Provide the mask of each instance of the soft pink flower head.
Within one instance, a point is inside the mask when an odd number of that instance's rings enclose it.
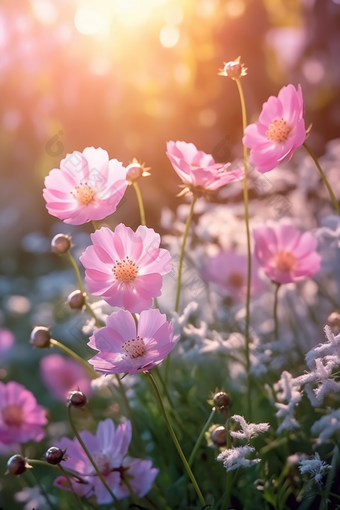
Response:
[[[229,183],[243,179],[244,175],[242,171],[238,169],[228,171],[231,163],[215,163],[213,156],[198,150],[194,144],[181,141],[174,142],[170,140],[167,144],[167,155],[174,169],[188,189],[192,192],[195,188],[201,190],[208,190],[213,191]]]
[[[281,284],[300,281],[313,275],[319,270],[320,266],[321,257],[316,251],[317,241],[311,233],[307,232],[303,233],[291,225],[284,223],[280,223],[274,228],[265,225],[255,228],[253,232],[255,243],[255,253],[267,276],[273,281]]]
[[[84,367],[80,365],[77,361],[65,358],[58,354],[51,354],[43,358],[40,363],[40,374],[43,382],[53,397],[65,403],[69,392],[78,389],[80,389],[88,398],[92,392],[89,373],[85,371]]]
[[[239,254],[232,251],[222,251],[217,255],[209,259],[203,269],[203,275],[205,279],[218,285],[223,295],[230,297],[236,302],[243,302],[247,291],[247,256]],[[251,294],[257,293],[264,289],[264,284],[258,274],[259,265],[256,259],[252,256],[252,269]]]
[[[251,149],[250,156],[250,160],[257,168],[259,172],[264,173],[273,169],[283,161],[288,161],[292,158],[294,151],[304,143],[306,137],[305,122],[303,116],[303,98],[300,84],[297,91],[293,85],[289,84],[281,89],[277,97],[271,96],[263,106],[258,122],[250,125],[246,127],[243,142],[245,146]]]
[[[30,440],[39,442],[45,435],[43,426],[47,424],[46,412],[42,406],[38,405],[34,395],[22,385],[13,381],[6,384],[0,382],[0,443],[13,447],[19,443],[24,443]]]
[[[117,159],[109,160],[108,152],[100,148],[88,147],[82,153],[74,152],[61,161],[60,169],[53,169],[45,179],[45,187],[43,194],[48,212],[69,224],[78,225],[94,220],[101,220],[114,212],[123,196],[128,184],[126,180],[126,170]]]
[[[114,493],[117,499],[121,499],[130,496],[130,490],[124,482],[124,476],[130,477],[129,482],[135,494],[139,497],[144,497],[151,489],[154,481],[159,471],[158,469],[152,467],[152,462],[149,460],[145,460],[133,458],[125,458],[122,467],[124,471],[119,486],[115,489]]]
[[[140,225],[135,233],[123,224],[119,224],[113,233],[109,228],[103,227],[90,236],[94,245],[88,247],[80,259],[86,270],[86,279],[91,294],[101,297],[110,305],[124,308],[134,313],[138,313],[151,307],[153,298],[161,295],[161,289],[163,280],[162,276],[170,272],[172,268],[169,251],[159,248],[160,242],[160,236],[152,229]]]
[[[179,336],[173,337],[173,324],[166,322],[166,316],[156,309],[141,312],[137,326],[131,313],[121,310],[110,315],[107,319],[106,326],[95,332],[87,345],[100,352],[89,360],[97,372],[106,374],[117,373],[126,373],[133,375],[138,372],[148,370],[161,363],[177,343]]]
[[[121,480],[121,467],[131,441],[131,423],[128,421],[115,427],[113,420],[109,419],[99,422],[97,430],[95,435],[87,431],[80,432],[80,437],[84,442],[111,490],[115,493],[115,489],[119,487]],[[79,496],[84,496],[89,497],[95,494],[98,504],[112,503],[112,498],[98,476],[83,449],[77,439],[63,438],[55,445],[62,449],[67,448],[67,458],[62,464],[64,467],[76,472],[87,484],[77,482],[76,479],[72,479],[72,487]],[[62,489],[71,490],[67,482],[64,477],[58,477],[55,481],[55,485]]]
[[[1,328],[0,331],[0,367],[2,361],[6,354],[10,351],[14,344],[15,340],[13,333],[9,330],[5,328]]]

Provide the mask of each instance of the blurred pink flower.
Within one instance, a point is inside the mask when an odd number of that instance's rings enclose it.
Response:
[[[305,124],[303,116],[303,98],[300,84],[297,91],[293,85],[289,84],[281,89],[277,97],[271,95],[268,100],[263,106],[258,122],[250,125],[246,127],[243,142],[245,146],[251,149],[249,161],[257,166],[259,172],[264,173],[273,169],[283,161],[288,161],[292,158],[294,151],[304,143],[306,137]]]
[[[179,176],[190,191],[194,189],[203,190],[208,190],[213,191],[229,183],[243,179],[244,175],[242,171],[238,169],[228,170],[231,163],[215,163],[213,156],[198,150],[194,144],[181,141],[174,142],[170,140],[167,144],[167,155],[174,169]]]
[[[160,237],[153,229],[143,226],[139,226],[136,233],[121,223],[113,233],[109,228],[103,227],[90,236],[94,246],[88,247],[80,259],[86,270],[86,279],[91,294],[101,296],[109,305],[123,307],[132,312],[140,312],[152,306],[152,298],[160,296],[163,279],[162,275],[170,272],[172,268],[169,251],[159,248],[160,242]]]
[[[0,331],[0,364],[5,356],[11,349],[13,347],[15,340],[13,333],[9,330],[5,328],[1,328]]]
[[[150,490],[158,470],[152,469],[150,461],[145,461],[138,459],[125,459],[131,439],[131,423],[127,421],[116,428],[111,418],[100,422],[95,435],[87,431],[80,432],[81,437],[110,488],[118,500],[130,494],[130,492],[125,490],[124,478],[127,474],[133,477],[128,480],[138,496],[143,496]],[[112,502],[112,498],[94,470],[92,465],[82,448],[77,439],[63,438],[55,445],[62,449],[67,447],[67,460],[63,462],[63,466],[76,472],[85,483],[80,483],[76,478],[72,479],[72,489],[65,477],[58,477],[55,481],[56,486],[65,490],[73,490],[80,496],[90,497],[95,494],[98,505]]]
[[[283,283],[297,282],[313,275],[319,270],[320,266],[321,257],[316,251],[317,241],[310,232],[302,233],[293,226],[285,223],[280,223],[274,228],[265,225],[255,228],[253,232],[255,243],[255,253],[267,276],[274,282]]]
[[[126,373],[133,375],[138,372],[148,370],[161,363],[177,343],[179,336],[173,337],[173,324],[166,322],[166,316],[156,309],[141,312],[137,327],[131,312],[120,310],[110,315],[107,319],[107,326],[95,332],[87,345],[100,352],[89,360],[97,372],[106,374],[115,373]]]
[[[80,389],[88,398],[92,392],[91,387],[91,379],[89,375],[81,365],[76,361],[64,358],[64,357],[58,354],[51,354],[43,358],[40,362],[40,373],[42,380],[54,398],[65,402],[70,391]]]
[[[126,180],[126,170],[118,160],[114,159],[110,160],[107,152],[100,148],[88,147],[82,153],[74,152],[61,161],[60,169],[53,169],[45,179],[45,187],[43,194],[48,212],[69,224],[79,225],[94,220],[100,220],[115,212],[117,206],[124,194],[128,184]]]
[[[204,267],[202,272],[204,277],[208,282],[212,282],[218,285],[223,295],[230,297],[236,302],[243,302],[247,291],[247,256],[239,254],[232,251],[222,251],[217,255],[209,259]],[[265,286],[258,274],[259,265],[256,259],[252,256],[252,268],[251,295],[263,290]]]
[[[43,427],[47,422],[46,413],[44,408],[38,404],[33,394],[23,386],[13,381],[6,384],[0,382],[0,443],[14,448],[19,443],[24,443],[30,440],[36,441],[40,441],[45,435]]]

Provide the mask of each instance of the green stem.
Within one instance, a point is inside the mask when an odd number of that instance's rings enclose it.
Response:
[[[178,272],[177,289],[176,293],[175,312],[178,313],[180,300],[181,287],[182,273],[183,261],[185,250],[186,241],[188,236],[189,230],[193,215],[194,206],[197,199],[194,194],[193,197],[190,209],[185,228],[180,254]]]
[[[92,367],[87,361],[83,359],[77,354],[72,350],[60,342],[54,339],[51,339],[50,342],[53,345],[61,349],[71,357],[83,365],[86,369],[90,371],[92,376],[96,378],[98,377],[98,375]]]
[[[303,143],[303,146],[313,160],[319,172],[324,183],[327,188],[334,206],[334,207],[340,217],[340,207],[338,202],[328,181],[326,176],[321,167],[317,158],[311,150],[306,144],[307,143]]]
[[[246,351],[246,362],[248,386],[247,397],[249,422],[252,418],[251,383],[250,370],[250,350],[249,346],[250,340],[249,330],[250,324],[250,307],[251,285],[251,272],[252,268],[251,263],[251,245],[250,238],[249,215],[248,183],[248,152],[247,147],[243,144],[244,174],[243,189],[245,213],[246,232],[247,242],[247,284],[246,307],[246,320],[245,329]],[[242,117],[243,133],[247,126],[247,121],[245,101],[242,86],[240,81],[238,78],[236,81],[240,98],[242,114]]]
[[[144,226],[146,225],[145,211],[144,208],[142,197],[138,183],[139,182],[134,182],[133,184],[136,194],[139,208],[141,221],[141,225]]]
[[[35,459],[27,459],[27,463],[33,466],[35,465],[39,465],[57,470],[59,469],[58,465],[53,465],[41,460]],[[70,476],[78,479],[80,483],[86,483],[77,473],[65,468],[63,468],[65,472],[66,473]]]
[[[71,410],[72,409],[72,405],[67,406],[68,418],[72,429],[77,439],[91,463],[96,472],[100,479],[112,498],[113,502],[117,505],[117,500],[102,474],[99,469],[90,453],[77,430],[73,421]]]
[[[213,407],[211,412],[195,444],[189,459],[188,463],[191,468],[198,450],[205,434],[212,421],[216,411],[215,407]]]
[[[130,493],[131,498],[134,503],[137,504],[138,504],[138,498],[135,493],[127,477],[126,478],[125,476],[123,481],[127,487]]]
[[[73,488],[73,485],[70,477],[66,470],[60,465],[62,464],[58,464],[58,466],[63,475],[65,476],[70,486],[71,491],[77,501],[77,505],[78,503],[82,509],[83,508],[84,509],[85,507],[82,502],[80,498]]]
[[[77,264],[74,258],[71,254],[72,253],[68,252],[67,255],[74,269],[76,276],[78,284],[79,290],[83,293],[84,297],[85,303],[86,308],[90,314],[91,314],[95,321],[96,325],[99,329],[102,325],[98,319],[97,318],[91,306],[88,302],[86,293],[85,293],[83,284],[79,269]]]
[[[170,395],[167,387],[158,367],[159,366],[155,366],[154,369],[155,373],[157,373],[157,375],[160,381],[163,388],[164,393],[173,411],[175,408],[174,404]]]
[[[229,470],[229,472],[227,472],[227,479],[225,497],[224,504],[225,502],[225,508],[228,509],[229,507],[230,497],[232,485],[232,474]],[[226,445],[227,449],[231,449],[231,437],[229,431],[229,420],[228,418],[225,425],[226,431]]]
[[[325,503],[325,507],[327,510],[328,506],[327,503],[328,497],[330,493],[335,475],[336,475],[336,470],[339,452],[339,448],[336,444],[334,447],[331,464],[332,468],[329,472],[327,478],[327,480],[325,486],[325,492],[324,492],[322,500],[320,504],[319,510],[321,510],[323,502]]]
[[[277,282],[275,282],[276,288],[275,287],[274,302],[274,311],[273,309],[274,324],[275,340],[278,340],[279,338],[279,327],[277,311],[278,303],[278,294],[281,284]]]
[[[205,501],[195,478],[188,463],[179,443],[175,434],[164,406],[160,392],[154,378],[150,372],[145,372],[149,379],[155,391],[157,399],[159,404],[165,420],[169,431],[185,469],[188,475],[192,482],[196,492],[202,505],[205,506]]]
[[[34,474],[32,471],[34,470],[27,470],[28,475],[33,479],[34,485],[38,485],[39,488],[41,493],[52,510],[56,510],[56,508],[55,506],[50,499],[48,494],[42,484]]]
[[[101,228],[101,227],[98,222],[99,221],[92,220],[92,223],[95,231]]]

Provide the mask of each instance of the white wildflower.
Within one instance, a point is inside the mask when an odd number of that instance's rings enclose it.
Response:
[[[239,423],[242,429],[238,431],[230,431],[230,436],[240,439],[247,439],[247,441],[256,436],[260,433],[267,432],[270,427],[270,423],[260,423],[256,424],[252,423],[247,423],[243,417],[239,415],[233,415],[231,418]]]
[[[223,462],[223,466],[226,468],[227,472],[234,470],[240,467],[246,468],[254,465],[260,462],[262,459],[246,459],[245,457],[253,453],[256,450],[252,447],[247,445],[248,446],[243,446],[225,450],[218,455],[217,460]]]
[[[314,436],[319,435],[317,440],[317,444],[321,444],[324,443],[332,437],[336,433],[340,430],[340,409],[332,412],[326,415],[321,417],[318,421],[315,422],[311,428],[311,432]]]
[[[294,416],[294,411],[296,406],[300,401],[302,397],[302,393],[299,391],[300,387],[290,373],[286,371],[284,371],[279,382],[273,386],[277,393],[277,397],[281,402],[274,403],[278,410],[276,414],[277,418],[284,418],[276,433],[280,434],[283,430],[293,430],[301,427]]]
[[[313,458],[301,461],[299,469],[301,474],[308,473],[310,474],[310,478],[315,480],[315,481],[320,487],[322,480],[323,476],[333,468],[325,462],[321,461],[320,457],[317,452]]]
[[[310,369],[313,369],[317,358],[327,357],[327,361],[332,363],[334,367],[340,364],[340,334],[336,335],[333,334],[331,329],[327,324],[324,329],[328,342],[324,343],[318,345],[308,352],[305,359],[307,364]]]

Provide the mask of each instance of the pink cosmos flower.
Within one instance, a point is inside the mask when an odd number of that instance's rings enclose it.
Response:
[[[236,302],[243,302],[247,291],[247,256],[239,254],[232,251],[222,251],[217,255],[210,258],[204,267],[202,272],[205,279],[218,285],[223,295],[230,297]],[[259,265],[256,259],[252,256],[252,269],[251,294],[257,293],[264,289],[264,284],[258,274]]]
[[[47,422],[46,413],[44,408],[38,404],[33,394],[23,386],[13,381],[6,384],[0,382],[0,442],[9,447],[14,448],[19,443],[24,443],[30,440],[39,441],[45,436],[43,427]]]
[[[86,279],[91,294],[101,296],[109,305],[123,307],[132,312],[138,313],[152,306],[152,298],[161,295],[162,275],[170,272],[172,268],[169,251],[159,248],[160,242],[160,237],[153,229],[143,226],[139,226],[136,233],[121,223],[113,233],[109,228],[103,227],[90,236],[94,246],[88,247],[80,259],[86,270]]]
[[[11,349],[12,348],[15,341],[15,337],[11,331],[5,328],[1,328],[0,331],[0,366],[5,356]]]
[[[73,360],[64,358],[64,357],[58,354],[51,354],[43,358],[40,363],[40,371],[41,377],[45,385],[53,397],[65,403],[69,392],[78,389],[85,393],[88,398],[91,393],[91,380],[89,375],[80,364]]]
[[[133,375],[138,372],[148,370],[161,363],[177,343],[179,336],[173,337],[173,324],[166,322],[166,316],[156,309],[141,312],[137,327],[131,312],[120,310],[110,315],[107,319],[106,326],[95,332],[87,345],[100,352],[89,360],[97,372],[106,374],[115,373],[126,373]]]
[[[284,223],[280,223],[274,228],[265,225],[257,227],[253,233],[255,240],[255,253],[267,276],[274,282],[283,283],[297,282],[313,275],[319,270],[321,257],[316,251],[317,241],[310,232],[302,233],[291,225]]]
[[[215,163],[213,156],[198,150],[194,144],[181,141],[174,142],[170,140],[167,144],[167,155],[174,169],[187,187],[187,191],[196,189],[213,191],[227,184],[238,180],[243,179],[244,175],[242,171],[238,169],[228,170],[231,163]]]
[[[118,500],[130,494],[129,489],[126,493],[126,487],[124,483],[124,477],[130,474],[129,482],[137,495],[143,496],[150,490],[158,470],[151,467],[151,462],[138,459],[125,459],[131,439],[131,423],[128,421],[116,427],[110,418],[100,422],[95,435],[87,431],[80,432],[81,437],[97,465],[105,480]],[[75,478],[72,479],[72,489],[67,479],[61,476],[55,480],[55,485],[62,489],[69,491],[73,490],[80,496],[90,497],[95,494],[98,505],[112,502],[112,498],[102,483],[77,439],[72,440],[64,437],[57,445],[60,449],[67,448],[67,460],[63,462],[63,466],[78,473],[84,484]]]
[[[281,89],[277,97],[271,96],[263,106],[258,122],[250,125],[246,127],[243,142],[245,146],[251,149],[250,156],[250,160],[257,168],[259,172],[264,173],[273,169],[283,161],[288,161],[292,158],[294,151],[304,143],[306,137],[305,124],[303,116],[303,100],[301,88],[299,84],[297,91],[293,85],[289,85]]]
[[[114,212],[123,196],[128,184],[126,180],[126,170],[118,160],[114,159],[110,160],[107,152],[100,148],[88,147],[82,153],[74,152],[61,161],[60,169],[53,169],[45,179],[45,187],[43,194],[48,212],[69,224],[78,225],[94,220],[101,220]]]

